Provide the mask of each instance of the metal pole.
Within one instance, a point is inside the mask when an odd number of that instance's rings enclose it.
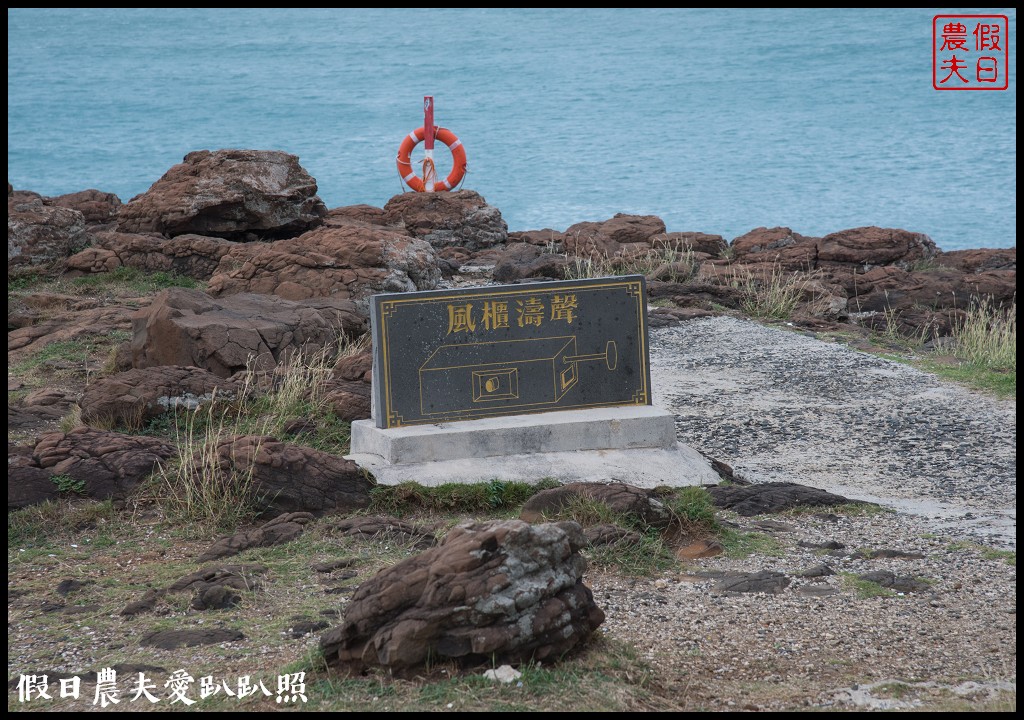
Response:
[[[424,96],[424,147],[425,151],[424,168],[424,192],[433,192],[436,179],[436,174],[433,155],[435,138],[434,113],[434,104],[432,96]]]

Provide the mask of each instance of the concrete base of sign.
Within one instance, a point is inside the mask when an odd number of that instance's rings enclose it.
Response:
[[[615,480],[643,487],[715,484],[721,479],[702,455],[676,441],[673,415],[664,410],[648,406],[632,406],[555,412],[386,429],[376,428],[370,419],[352,423],[352,460],[373,473],[379,483],[390,485],[410,480],[430,487],[449,482],[471,483],[498,480],[534,482],[550,476],[564,482]]]

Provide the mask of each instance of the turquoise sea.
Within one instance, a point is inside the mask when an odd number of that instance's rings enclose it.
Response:
[[[299,156],[329,207],[359,203],[381,205],[402,189],[393,161],[402,136],[422,124],[422,97],[435,96],[437,124],[453,129],[467,147],[470,173],[465,184],[502,210],[511,230],[565,227],[580,220],[602,220],[618,212],[658,214],[671,230],[713,231],[729,239],[758,226],[786,225],[809,236],[869,223],[926,232],[944,249],[1016,246],[1016,10],[963,11],[1009,15],[1010,84],[1007,91],[941,92],[932,88],[932,17],[942,11],[927,9],[809,10],[511,9],[8,9],[8,179],[15,187],[53,195],[94,187],[130,200],[191,150],[231,147],[286,150]]]

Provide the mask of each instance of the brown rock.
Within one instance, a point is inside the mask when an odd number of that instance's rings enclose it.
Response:
[[[377,515],[379,516],[356,516],[344,519],[329,527],[332,533],[342,537],[356,537],[366,539],[374,539],[383,538],[412,545],[417,548],[424,549],[435,546],[437,541],[433,533],[394,517]]]
[[[122,498],[159,466],[174,454],[173,448],[161,440],[150,437],[125,435],[118,433],[82,427],[66,433],[49,433],[42,436],[34,451],[34,456],[39,466],[54,476],[66,476],[83,486],[83,494],[97,499]]]
[[[958,270],[946,268],[909,272],[900,267],[875,267],[855,278],[855,296],[849,300],[850,309],[861,312],[908,311],[917,307],[934,310],[948,308],[968,309],[973,298],[985,295],[989,297],[998,304],[1010,303],[1016,295],[1016,270],[987,271],[975,274],[965,274]]]
[[[680,548],[676,552],[677,558],[684,561],[715,556],[722,554],[724,550],[723,546],[717,540],[709,539],[701,539],[688,544]]]
[[[955,268],[969,274],[975,274],[981,272],[995,270],[1016,270],[1016,247],[1003,249],[972,249],[940,253],[936,258],[936,265]]]
[[[198,562],[205,562],[235,555],[254,547],[266,547],[289,542],[299,537],[302,533],[305,525],[313,520],[313,515],[305,512],[284,513],[255,529],[241,532],[218,539],[198,558]]]
[[[642,540],[642,536],[639,532],[608,523],[603,523],[585,529],[584,534],[590,546],[596,547],[596,546],[613,544],[622,542],[625,543],[638,543]]]
[[[191,234],[182,235],[169,239],[153,234],[110,232],[96,232],[92,246],[68,259],[67,269],[84,273],[105,272],[120,266],[132,267],[147,272],[169,272],[202,280],[209,280],[222,259],[235,244],[228,240]]]
[[[605,505],[614,513],[632,516],[654,527],[666,527],[670,521],[670,514],[666,507],[655,497],[653,492],[623,483],[612,482],[606,483],[597,483],[575,482],[539,492],[528,499],[522,508],[519,518],[527,522],[540,522],[547,518],[556,516],[563,510],[582,497]]]
[[[95,189],[89,189],[83,191],[47,198],[43,201],[47,205],[68,208],[82,213],[86,226],[104,225],[114,221],[122,205],[121,201],[116,194],[99,191]]]
[[[863,501],[846,498],[817,488],[788,482],[770,482],[743,486],[735,485],[720,485],[707,488],[716,507],[734,511],[742,516],[751,516],[782,511],[800,507],[827,507],[851,503],[868,504]]]
[[[788,270],[809,271],[818,267],[818,238],[804,236],[794,232],[789,227],[759,227],[733,240],[731,244],[735,262],[746,263],[763,263]]]
[[[8,474],[8,507],[9,511],[37,504],[56,499],[59,495],[58,487],[51,479],[50,473],[34,465],[11,465],[9,461]]]
[[[168,650],[196,646],[229,642],[237,642],[245,639],[245,635],[239,631],[227,629],[207,628],[199,628],[197,629],[181,629],[153,631],[142,636],[139,642],[141,646]]]
[[[436,288],[441,276],[432,247],[425,242],[391,230],[369,226],[343,225],[339,227],[322,227],[296,238],[268,244],[236,244],[222,259],[209,284],[208,292],[215,296],[247,292],[272,294],[291,300],[299,300],[316,297],[359,298],[382,292],[401,292]]]
[[[336,362],[333,371],[333,376],[341,380],[371,382],[373,357],[369,348],[356,353],[342,355]]]
[[[292,302],[273,296],[245,294],[215,299],[197,290],[172,288],[159,295],[150,306],[137,312],[132,318],[133,334],[132,347],[133,365],[138,368],[162,365],[197,366],[224,378],[247,367],[250,362],[259,370],[269,370],[295,352],[316,349],[335,343],[341,333],[362,334],[365,330],[365,316],[360,315],[351,300],[318,298],[302,302]]]
[[[377,574],[358,588],[347,608],[342,624],[321,637],[321,646],[328,663],[356,673],[375,665],[399,674],[415,672],[429,662],[457,661],[465,664],[537,661],[552,662],[585,641],[605,619],[582,578],[587,563],[578,552],[585,543],[581,528],[574,523],[531,525],[517,520],[463,524],[452,530],[441,544]]]
[[[664,222],[655,215],[631,215],[619,213],[609,220],[598,222],[583,222],[572,225],[565,231],[564,248],[568,254],[596,257],[614,257],[619,251],[622,244],[643,243],[649,246],[653,237],[664,234],[666,230]]]
[[[473,251],[505,243],[508,236],[507,225],[496,207],[487,204],[484,198],[474,191],[461,190],[453,192],[425,193],[404,193],[392,197],[384,207],[385,218],[388,224],[403,227],[436,248],[454,245]]]
[[[681,252],[704,253],[713,257],[720,257],[728,249],[728,244],[721,235],[710,234],[699,232],[674,232],[655,235],[648,240],[651,248],[660,249],[664,248]]]
[[[281,442],[270,436],[230,436],[219,443],[217,449],[219,468],[222,473],[246,479],[251,485],[251,491],[259,512],[266,515],[295,512],[322,513],[332,511],[361,509],[369,505],[369,492],[375,482],[352,461],[310,448]]]
[[[369,418],[371,409],[371,386],[369,382],[363,381],[344,381],[336,380],[329,383],[324,399],[339,420],[350,421]]]
[[[82,421],[87,424],[109,427],[123,427],[136,430],[150,420],[173,408],[195,409],[217,397],[224,399],[234,396],[242,387],[237,383],[220,377],[198,367],[158,366],[154,367],[133,369],[100,379],[87,386],[80,401]]]
[[[12,268],[50,266],[69,257],[86,246],[89,239],[85,229],[85,219],[81,212],[63,207],[45,205],[40,197],[16,193],[8,197],[8,261],[9,273]]]
[[[508,244],[525,243],[545,248],[552,252],[562,252],[563,249],[564,233],[547,228],[540,230],[533,230],[510,232],[508,235]]]
[[[495,281],[509,283],[522,279],[536,277],[546,277],[561,280],[565,279],[569,260],[562,254],[547,252],[545,248],[525,243],[508,244],[501,254],[492,272]]]
[[[189,153],[180,164],[173,167],[145,193],[134,198],[121,208],[118,218],[118,229],[124,233],[157,232],[169,236],[191,233],[233,239],[267,239],[292,237],[321,224],[327,209],[318,196],[316,181],[300,165],[296,156],[276,151],[239,150],[219,150],[212,152],[203,150]]]
[[[937,249],[933,241],[926,235],[898,229],[870,226],[839,231],[825,236],[818,241],[818,262],[823,265],[842,265],[867,267],[883,265],[895,265],[908,270],[915,264],[935,258]]]
[[[329,210],[324,220],[324,224],[331,227],[339,227],[352,225],[359,226],[370,226],[387,227],[388,224],[384,209],[366,204],[359,204],[336,208]],[[405,231],[395,227],[390,227],[392,231],[403,232]]]
[[[134,310],[125,306],[112,305],[81,310],[53,311],[31,318],[34,322],[9,331],[8,338],[9,361],[26,355],[36,353],[52,343],[94,338],[98,336],[108,336],[115,331],[128,331],[131,327],[131,316]]]

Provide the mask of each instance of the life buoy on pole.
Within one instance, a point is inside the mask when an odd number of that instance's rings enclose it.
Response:
[[[453,132],[445,128],[436,128],[435,137],[446,145],[452,153],[453,167],[446,179],[437,181],[434,187],[434,191],[448,191],[454,189],[465,177],[467,161],[465,149],[461,142]],[[405,137],[400,146],[397,158],[397,167],[402,180],[413,190],[417,192],[425,192],[424,180],[416,175],[412,167],[411,154],[414,148],[424,140],[425,134],[424,128],[420,127]]]

